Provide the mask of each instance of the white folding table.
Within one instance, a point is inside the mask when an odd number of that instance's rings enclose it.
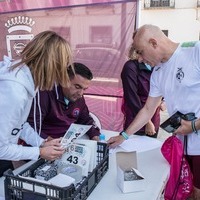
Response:
[[[117,171],[116,164],[116,158],[115,153],[109,155],[109,169],[102,179],[93,191],[88,198],[88,200],[100,200],[104,199],[127,200],[156,200],[160,199],[162,192],[168,177],[169,171],[169,165],[162,155],[159,147],[151,150],[137,153],[137,160],[138,170],[140,171],[147,181],[147,188],[143,191],[123,194],[116,184],[116,175]],[[4,200],[4,187],[3,182],[4,178],[0,178],[0,200]],[[106,140],[113,136],[117,135],[118,133],[113,131],[103,130],[101,131],[106,135]],[[32,161],[26,164],[15,170],[15,174],[34,162]]]

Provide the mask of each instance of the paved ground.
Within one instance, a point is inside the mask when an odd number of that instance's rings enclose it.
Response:
[[[158,137],[159,140],[163,141],[170,136],[171,136],[171,134],[167,132],[160,128],[159,130]],[[165,121],[169,116],[167,111],[161,111],[161,123]]]

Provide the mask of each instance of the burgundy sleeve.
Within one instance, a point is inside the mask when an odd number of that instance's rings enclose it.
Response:
[[[82,100],[81,112],[79,118],[77,122],[78,124],[91,125],[92,125],[92,126],[87,133],[87,134],[91,140],[94,136],[98,136],[100,135],[100,131],[98,127],[96,125],[93,119],[89,114],[89,111],[84,98],[82,98],[81,102]]]
[[[132,111],[134,116],[137,115],[137,114],[142,107],[143,106],[141,102],[140,97],[138,94],[138,70],[136,64],[133,62],[135,61],[127,61],[124,66],[121,75],[122,82],[124,94],[124,100],[126,103],[128,107]]]
[[[36,124],[38,134],[39,132],[40,122],[41,124],[41,127],[44,119],[48,112],[49,108],[48,99],[49,99],[48,94],[46,91],[41,91],[39,92],[39,96],[38,98],[38,93],[37,93],[35,98],[32,104],[30,112],[27,120],[32,127],[34,128],[34,117],[36,120]],[[47,138],[48,136],[41,133],[41,137],[43,138]],[[41,117],[40,115],[39,109],[41,109]],[[35,107],[34,105],[34,101],[36,101]],[[34,115],[34,108],[35,110],[35,118]],[[41,118],[41,122],[40,121],[40,116]],[[39,102],[38,101],[39,98]]]

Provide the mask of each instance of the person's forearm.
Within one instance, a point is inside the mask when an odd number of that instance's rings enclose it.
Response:
[[[148,123],[151,118],[153,114],[148,114],[148,113],[145,108],[142,108],[136,117],[125,131],[129,136],[133,134],[139,130],[145,125]]]
[[[125,131],[125,132],[127,135],[127,137],[133,134],[143,127],[152,117],[155,112],[156,108],[157,110],[158,105],[160,105],[161,97],[151,97],[149,96],[144,106],[137,115],[133,121]]]
[[[146,124],[146,125],[151,124],[152,124],[151,118]]]

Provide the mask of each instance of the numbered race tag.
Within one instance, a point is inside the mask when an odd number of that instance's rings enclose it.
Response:
[[[66,147],[75,140],[80,137],[84,135],[92,126],[93,125],[86,125],[76,124],[72,123],[69,128],[66,132],[64,136],[61,141],[62,146],[65,147]]]
[[[84,145],[90,148],[91,150],[91,154],[89,168],[89,172],[92,172],[95,167],[96,167],[97,161],[97,141],[93,140],[83,139],[77,139],[75,142],[75,143]]]
[[[88,147],[83,145],[77,144],[70,144],[66,149],[66,151],[61,158],[60,162],[62,165],[71,164],[77,165],[81,167],[82,169],[82,176],[88,176],[89,166],[91,155],[91,149]]]

